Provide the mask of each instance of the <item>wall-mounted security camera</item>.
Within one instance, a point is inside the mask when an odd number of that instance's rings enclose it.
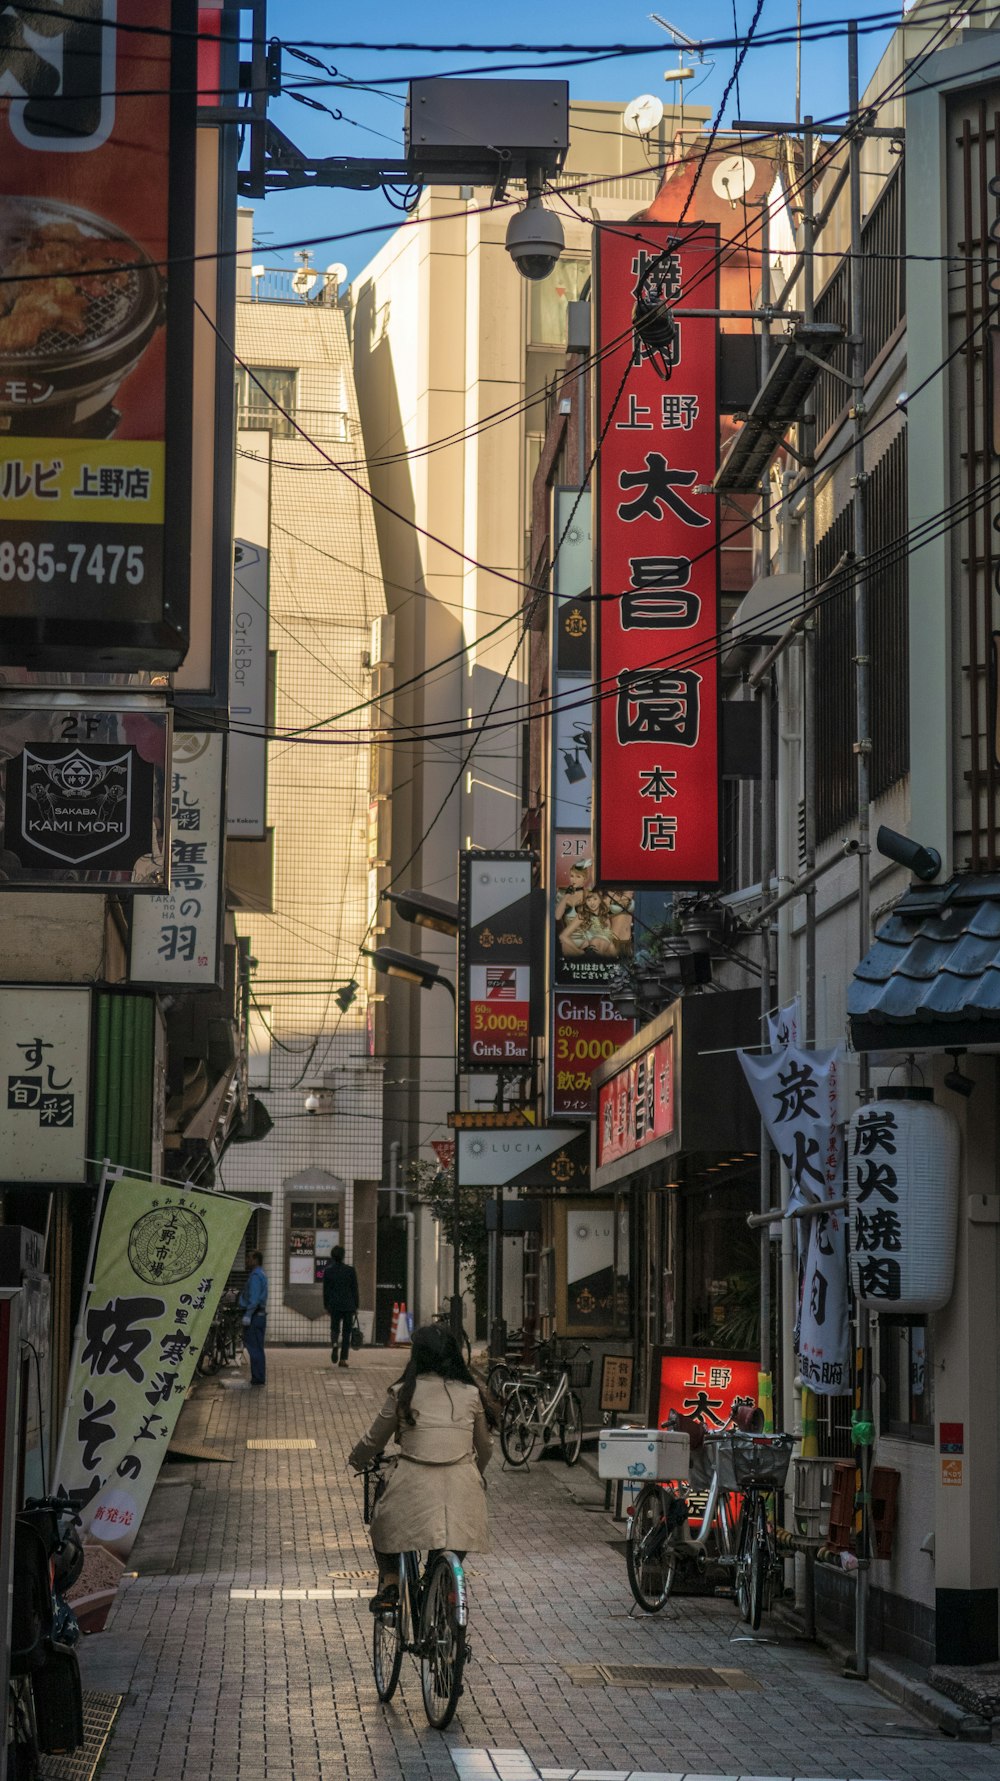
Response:
[[[964,1049],[946,1048],[946,1054],[953,1059],[953,1068],[944,1076],[944,1085],[950,1090],[967,1099],[973,1094],[976,1084],[974,1080],[963,1072],[960,1066],[960,1061],[965,1055]]]
[[[507,250],[522,276],[531,280],[543,280],[553,271],[562,253],[565,242],[564,230],[558,216],[543,205],[539,192],[529,188],[529,198],[524,208],[513,213],[508,224],[505,241]]]
[[[882,824],[876,834],[876,847],[879,853],[910,870],[916,878],[924,882],[931,882],[940,872],[942,863],[940,855],[936,849],[924,846]]]

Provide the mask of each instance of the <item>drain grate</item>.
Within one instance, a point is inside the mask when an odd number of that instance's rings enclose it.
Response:
[[[68,1755],[42,1757],[40,1773],[43,1781],[91,1781],[97,1771],[109,1736],[123,1702],[123,1695],[88,1690],[83,1693],[83,1709],[84,1743]]]
[[[311,1438],[255,1438],[247,1440],[246,1445],[248,1450],[291,1451],[311,1450],[316,1448],[316,1441]]]
[[[579,1684],[676,1689],[757,1692],[760,1686],[749,1674],[739,1669],[635,1664],[598,1663],[598,1664],[563,1666],[572,1681]]]

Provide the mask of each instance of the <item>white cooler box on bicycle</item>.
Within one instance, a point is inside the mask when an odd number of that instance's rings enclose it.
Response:
[[[690,1462],[690,1441],[686,1432],[663,1429],[624,1429],[607,1429],[599,1436],[598,1477],[641,1484],[649,1480],[662,1481],[688,1478]]]

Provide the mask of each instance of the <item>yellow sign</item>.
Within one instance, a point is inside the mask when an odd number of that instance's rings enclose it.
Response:
[[[84,1309],[83,1337],[66,1412],[65,1437],[58,1485],[79,1504],[85,1534],[125,1559],[135,1539],[213,1317],[253,1207],[229,1196],[121,1177],[107,1196],[91,1289]]]
[[[529,1109],[514,1108],[501,1111],[486,1111],[482,1112],[465,1110],[449,1111],[447,1117],[449,1127],[460,1130],[485,1130],[515,1128],[535,1124],[535,1114]]]
[[[39,437],[31,441],[19,436],[0,440],[0,517],[7,520],[60,521],[71,525],[104,522],[148,525],[163,524],[165,447],[162,441],[102,440]],[[38,579],[45,581],[52,578],[43,567]],[[58,545],[59,552],[70,550],[72,545]],[[120,579],[127,584],[124,568]]]
[[[943,1486],[962,1486],[964,1482],[963,1473],[964,1462],[962,1458],[941,1458],[941,1482]]]

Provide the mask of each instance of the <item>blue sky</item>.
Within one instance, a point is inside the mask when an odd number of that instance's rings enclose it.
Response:
[[[452,0],[425,0],[421,7],[388,0],[377,6],[331,6],[328,0],[271,0],[266,28],[285,43],[356,39],[434,43],[651,43],[650,53],[552,71],[569,79],[571,99],[627,101],[646,91],[669,101],[677,90],[662,78],[679,60],[665,33],[649,21],[645,6],[559,0],[544,9],[534,0],[510,0],[495,9],[461,7]],[[450,71],[516,60],[530,63],[523,76],[544,72],[542,58],[319,49],[309,52],[338,69],[338,76],[379,88],[379,93],[324,85],[314,95],[345,114],[340,122],[284,97],[271,103],[274,122],[308,155],[401,156],[404,80],[384,85],[388,78]],[[261,263],[290,264],[295,256],[278,248],[289,240],[322,235],[330,237],[314,248],[318,266],[342,260],[353,277],[399,220],[382,193],[314,190],[273,194],[255,206]],[[794,117],[795,50],[790,46],[751,48],[740,78],[740,109],[744,116],[770,119]],[[803,110],[818,117],[843,112],[847,104],[845,39],[841,35],[803,49]],[[649,4],[688,35],[700,40],[733,36],[734,6],[740,32],[747,30],[756,0],[647,0]],[[733,52],[720,50],[686,85],[686,99],[715,109],[732,69]],[[805,22],[834,24],[849,14],[862,20],[889,11],[891,0],[803,0]],[[795,0],[765,0],[759,31],[795,26]],[[872,73],[890,32],[883,29],[861,38],[861,86]],[[322,75],[285,53],[285,81]],[[735,92],[726,107],[725,125],[736,112]],[[348,231],[370,228],[379,231],[348,240]]]

